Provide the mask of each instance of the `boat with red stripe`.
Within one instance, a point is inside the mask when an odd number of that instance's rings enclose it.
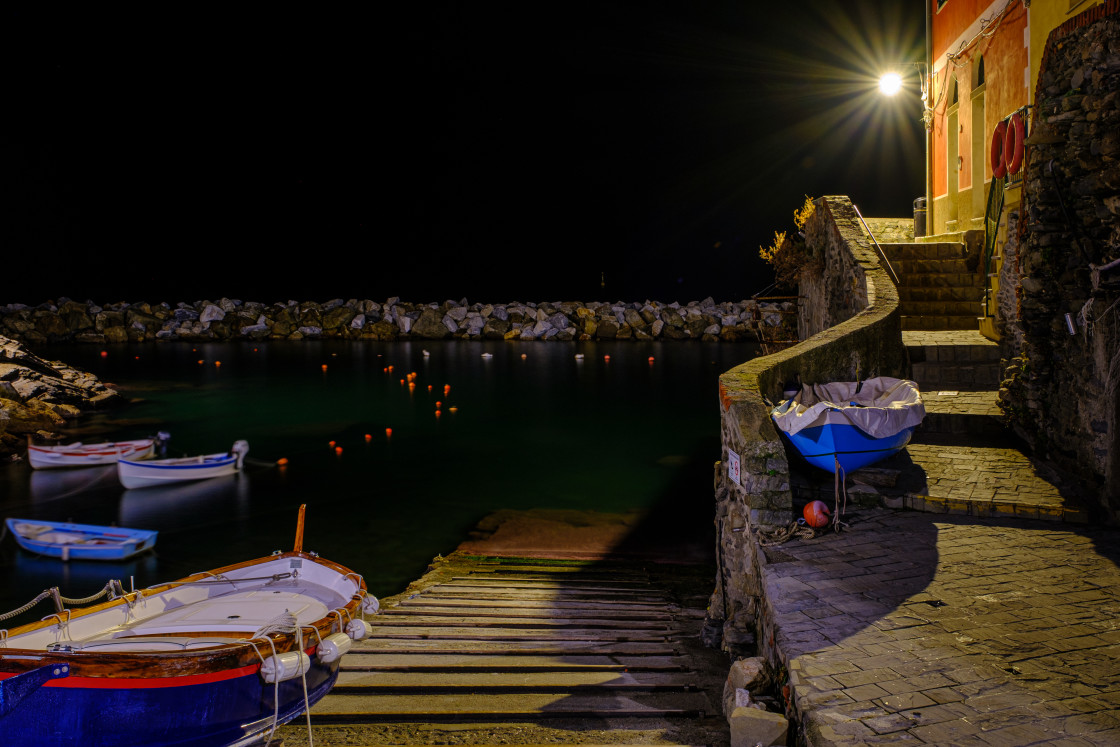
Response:
[[[4,745],[79,745],[105,747],[120,745],[250,745],[269,739],[278,726],[306,711],[330,690],[337,678],[340,660],[353,641],[370,635],[365,615],[377,613],[378,605],[358,573],[302,549],[303,506],[294,549],[134,591],[85,609],[61,609],[43,620],[0,633],[0,733]]]

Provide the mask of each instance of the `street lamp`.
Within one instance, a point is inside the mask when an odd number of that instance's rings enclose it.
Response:
[[[921,94],[922,118],[925,131],[925,161],[924,165],[925,177],[925,194],[922,199],[926,218],[923,235],[928,235],[932,210],[931,168],[929,159],[930,147],[930,140],[933,123],[933,110],[930,104],[928,66],[926,62],[912,62],[917,69]],[[900,92],[903,86],[902,74],[895,72],[887,72],[880,77],[878,85],[880,93],[887,96],[893,96]]]

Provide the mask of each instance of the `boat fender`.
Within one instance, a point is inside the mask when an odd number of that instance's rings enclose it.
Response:
[[[346,627],[346,634],[353,640],[362,640],[372,635],[372,626],[363,620],[355,619],[349,622]]]
[[[349,635],[342,633],[336,633],[323,638],[317,648],[317,654],[320,662],[329,664],[339,659],[349,651],[352,645],[352,640]]]
[[[367,593],[362,601],[362,612],[366,614],[376,614],[379,612],[380,606],[379,600],[373,595]]]
[[[265,683],[282,682],[299,676],[307,672],[310,668],[310,657],[302,651],[293,651],[267,657],[261,665],[260,674]]]

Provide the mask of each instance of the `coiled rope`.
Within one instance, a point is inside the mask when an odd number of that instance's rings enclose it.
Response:
[[[28,611],[44,599],[55,598],[62,603],[70,605],[85,605],[112,594],[119,586],[119,582],[109,581],[98,593],[82,598],[71,598],[63,596],[58,592],[58,587],[53,587],[42,592],[32,600],[24,605],[12,611],[0,614],[0,621],[6,620]],[[56,611],[62,612],[61,608]]]

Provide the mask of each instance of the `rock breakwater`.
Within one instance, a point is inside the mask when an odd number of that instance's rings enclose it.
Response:
[[[335,299],[323,303],[290,301],[267,304],[226,298],[177,304],[121,303],[100,305],[92,301],[80,302],[65,298],[31,307],[20,304],[0,306],[0,333],[28,344],[65,342],[112,343],[158,340],[198,341],[217,340],[290,340],[328,338],[384,340],[413,339],[516,340],[693,340],[733,342],[759,342],[796,337],[796,304],[751,301],[717,303],[710,298],[685,304],[652,302],[577,302],[484,304],[450,300],[439,303],[409,303],[393,297],[385,301]]]

